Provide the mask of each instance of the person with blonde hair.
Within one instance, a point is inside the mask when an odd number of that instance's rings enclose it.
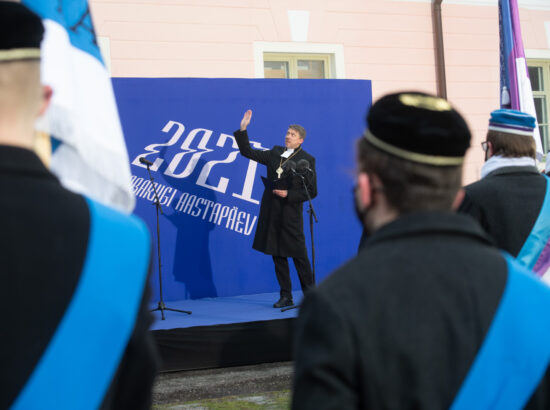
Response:
[[[2,232],[0,239],[0,264],[2,271],[2,305],[3,317],[2,347],[0,351],[1,375],[0,409],[143,409],[151,407],[153,382],[157,367],[156,350],[149,329],[151,318],[148,308],[147,280],[151,253],[150,235],[141,221],[65,189],[34,152],[35,121],[47,108],[52,92],[51,88],[40,84],[40,46],[44,31],[41,18],[18,2],[0,1],[0,190],[2,194],[0,213]]]

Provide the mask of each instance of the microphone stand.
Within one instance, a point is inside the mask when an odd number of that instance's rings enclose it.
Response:
[[[154,205],[156,206],[156,214],[157,236],[157,241],[158,247],[157,251],[158,255],[159,288],[160,295],[160,299],[158,303],[157,308],[151,310],[151,312],[160,310],[162,320],[165,320],[164,310],[189,314],[193,313],[191,311],[181,310],[166,307],[166,306],[163,300],[162,277],[161,270],[161,256],[160,235],[159,212],[163,214],[153,177],[150,171],[150,164],[146,163],[147,169],[153,188],[155,199]]]
[[[310,224],[310,230],[312,250],[312,268],[313,284],[317,283],[316,282],[315,277],[315,248],[314,244],[313,223],[314,219],[317,224],[318,220],[312,204],[312,200],[306,183],[303,175],[295,171],[294,170],[295,175],[299,176],[301,180],[307,196],[308,200],[309,207],[308,211]],[[293,305],[281,309],[281,313],[292,309],[298,308],[301,305]],[[313,173],[313,171],[308,168],[305,169]]]

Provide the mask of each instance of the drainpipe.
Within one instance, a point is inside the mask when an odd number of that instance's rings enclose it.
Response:
[[[447,97],[445,67],[444,52],[441,7],[441,5],[443,0],[432,0],[432,17],[434,40],[434,45],[436,69],[437,96],[446,99]]]

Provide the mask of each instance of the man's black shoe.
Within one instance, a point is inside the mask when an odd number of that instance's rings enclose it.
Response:
[[[291,306],[294,304],[292,298],[286,297],[287,296],[283,296],[272,306],[275,308],[280,308],[284,307]]]

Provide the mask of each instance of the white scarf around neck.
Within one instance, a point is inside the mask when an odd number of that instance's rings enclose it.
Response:
[[[518,166],[524,167],[527,166],[536,166],[536,162],[534,158],[528,157],[505,157],[494,155],[486,161],[482,168],[481,173],[481,178],[487,177],[486,176],[497,169],[505,167]]]

